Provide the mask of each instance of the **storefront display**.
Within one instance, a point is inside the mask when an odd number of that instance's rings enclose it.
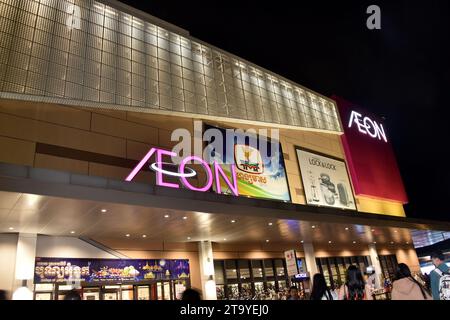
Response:
[[[238,260],[215,260],[214,265],[216,280],[216,288],[218,299],[227,299],[231,300],[244,299],[275,297],[277,292],[284,292],[288,287],[291,281],[287,274],[286,264],[284,259],[274,259],[252,260],[240,259]],[[297,260],[303,261],[301,258]]]
[[[338,208],[356,210],[356,205],[345,162],[341,160],[326,156],[303,149],[297,148],[297,156],[304,188],[307,204],[311,205],[326,206]]]

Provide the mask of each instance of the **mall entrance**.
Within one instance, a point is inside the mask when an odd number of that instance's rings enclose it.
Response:
[[[164,280],[146,281],[126,283],[109,282],[97,283],[90,283],[82,282],[81,287],[78,291],[83,300],[180,300],[183,292],[190,287],[190,282],[188,278],[181,280]],[[35,284],[34,300],[64,300],[65,295],[74,288],[72,284],[54,283],[56,284]]]

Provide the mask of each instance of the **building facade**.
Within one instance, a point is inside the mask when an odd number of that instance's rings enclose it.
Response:
[[[294,250],[297,275],[323,272],[330,286],[344,283],[346,266],[356,264],[364,271],[373,267],[379,279],[392,278],[397,261],[407,263],[414,272],[421,271],[410,229],[450,230],[449,224],[406,219],[401,198],[376,197],[366,193],[356,193],[354,176],[348,174],[347,167],[354,168],[342,138],[349,119],[344,119],[335,100],[323,96],[271,72],[192,37],[184,30],[115,1],[0,0],[0,216],[1,258],[0,287],[13,292],[20,286],[28,287],[36,299],[58,299],[69,287],[70,263],[77,266],[85,299],[175,299],[186,285],[199,288],[207,299],[236,297],[244,292],[253,296],[271,290],[280,291],[295,282],[293,271],[288,268],[285,252]],[[175,129],[182,129],[192,137],[192,143],[203,147],[202,134],[210,127],[219,129],[263,130],[277,129],[281,163],[276,175],[257,180],[252,172],[248,173],[249,159],[234,178],[240,196],[219,194],[220,184],[209,185],[208,170],[197,163],[189,166],[196,174],[183,189],[178,177],[167,177],[164,184],[157,172],[148,168],[151,150],[170,150],[180,142],[171,138]],[[310,156],[334,170],[313,177]],[[100,267],[82,275],[83,264]],[[304,281],[299,285],[307,293],[310,284]],[[261,159],[259,169],[268,169],[268,163]],[[216,171],[215,179],[227,180]],[[197,192],[207,184],[207,192]],[[113,270],[122,272],[114,278]],[[126,261],[127,267],[116,261]]]

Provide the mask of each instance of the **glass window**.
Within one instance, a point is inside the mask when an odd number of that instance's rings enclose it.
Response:
[[[238,260],[238,263],[240,274],[241,281],[242,280],[250,279],[250,273],[249,264],[249,260]]]
[[[229,279],[237,279],[237,275],[236,262],[233,260],[225,260],[226,278]]]
[[[263,278],[263,270],[262,261],[260,260],[252,260],[251,263],[252,263],[252,267],[253,277],[256,278]]]
[[[283,262],[283,260],[279,259],[275,259],[277,260],[274,260],[276,274],[278,278],[286,276],[285,275],[285,270]]]

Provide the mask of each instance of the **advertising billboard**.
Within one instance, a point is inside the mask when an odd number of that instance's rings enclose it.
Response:
[[[361,195],[370,197],[396,201],[404,204],[408,202],[407,197],[394,153],[383,119],[354,104],[339,97],[333,96],[332,98],[336,101],[342,121],[344,133],[341,137],[345,154],[349,167],[351,177],[356,195]]]
[[[250,135],[251,138],[244,133],[234,132],[232,143],[223,143],[220,148],[216,148],[207,154],[206,157],[211,164],[214,160],[220,160],[222,168],[226,175],[231,178],[232,172],[230,163],[234,165],[237,181],[238,195],[258,198],[285,201],[290,201],[290,196],[281,145],[278,141],[270,141],[266,138],[259,135]],[[226,130],[224,129],[206,125],[205,130],[212,129],[219,130],[223,137],[227,137]],[[231,193],[227,184],[222,179],[221,184],[222,193]],[[217,192],[215,183],[212,189]],[[252,145],[248,141],[257,141]]]
[[[297,148],[296,151],[307,204],[310,205],[325,206],[344,209],[349,209],[356,210],[356,205],[345,162],[344,161],[323,155],[307,150]]]
[[[37,257],[35,263],[35,268],[34,283],[46,283],[76,281],[92,282],[107,281],[127,281],[184,279],[189,278],[189,260],[144,259],[83,259],[61,258],[53,258]]]

